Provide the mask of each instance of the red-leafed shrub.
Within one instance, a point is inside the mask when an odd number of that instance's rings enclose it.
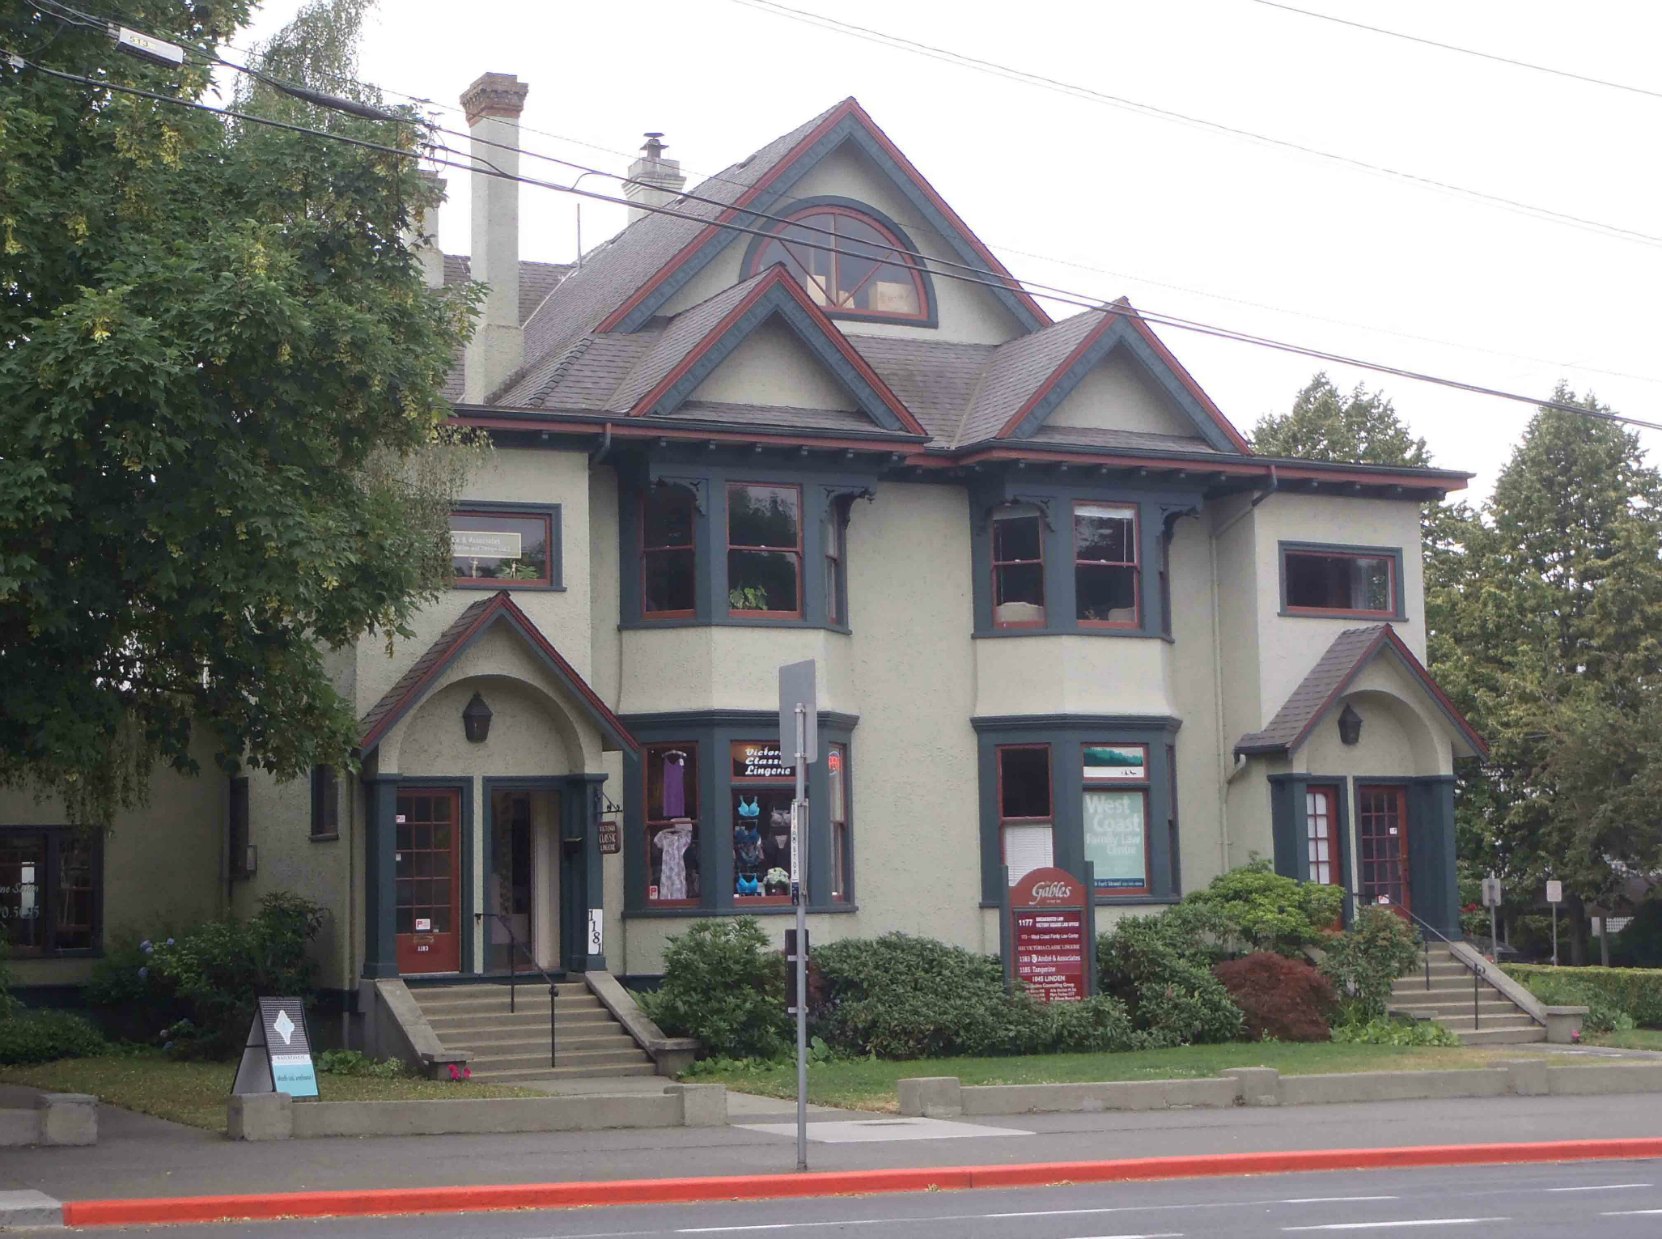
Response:
[[[1213,971],[1243,1014],[1245,1035],[1254,1041],[1268,1037],[1285,1041],[1328,1041],[1331,1019],[1338,1007],[1338,999],[1330,983],[1312,965],[1269,952],[1260,952],[1216,965]]]

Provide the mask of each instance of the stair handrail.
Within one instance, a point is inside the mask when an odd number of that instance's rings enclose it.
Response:
[[[1404,905],[1393,905],[1393,910],[1402,912],[1419,927],[1419,933],[1425,965],[1425,980],[1427,992],[1431,987],[1430,935],[1438,939],[1449,948],[1448,957],[1472,972],[1473,988],[1473,1032],[1480,1029],[1480,986],[1483,978],[1487,976],[1487,969],[1480,963],[1466,959],[1453,950],[1453,941]]]
[[[520,942],[515,935],[510,918],[505,914],[497,912],[474,912],[476,922],[482,922],[484,917],[489,916],[500,922],[507,933],[510,949],[509,957],[510,971],[510,1014],[516,1013],[517,967],[517,952],[523,952],[535,972],[539,974],[548,987],[550,1010],[550,1068],[555,1066],[557,1044],[556,1017],[557,984],[538,962],[527,944]]]

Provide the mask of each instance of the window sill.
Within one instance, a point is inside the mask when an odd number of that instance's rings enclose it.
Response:
[[[562,584],[556,584],[547,582],[502,580],[454,580],[451,588],[458,590],[479,590],[495,592],[502,590],[517,592],[565,592],[566,587]]]
[[[1408,617],[1402,613],[1355,610],[1283,607],[1277,614],[1282,617],[1293,618],[1341,619],[1352,620],[1369,620],[1377,622],[1408,622]]]
[[[1073,628],[1051,628],[1043,627],[1021,628],[984,628],[975,630],[972,635],[977,639],[1069,636],[1118,639],[1135,638],[1173,642],[1172,638],[1161,632],[1129,627],[1114,628],[1091,626],[1080,626]]]
[[[852,630],[848,625],[822,623],[804,619],[776,619],[760,618],[750,619],[728,616],[709,620],[694,617],[680,618],[622,620],[617,627],[622,631],[644,631],[666,629],[722,627],[791,629],[824,631],[847,635],[852,635]]]
[[[340,840],[340,835],[338,831],[331,832],[312,834],[308,836],[311,842],[334,842]]]
[[[625,909],[623,919],[704,918],[726,916],[771,916],[794,915],[795,907],[787,903],[782,905],[766,905],[754,907],[731,906],[720,909],[696,906],[682,907]],[[858,911],[858,903],[837,903],[828,905],[809,905],[807,913],[813,915],[854,913]]]
[[[1097,907],[1109,906],[1172,905],[1182,902],[1182,897],[1174,895],[1137,895],[1133,896],[1099,896],[1094,900]],[[979,907],[985,910],[997,910],[1004,907],[1003,902],[980,900]]]

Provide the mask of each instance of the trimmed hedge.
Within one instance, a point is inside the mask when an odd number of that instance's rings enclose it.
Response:
[[[91,1057],[107,1052],[110,1048],[95,1026],[81,1016],[58,1010],[43,1009],[16,1012],[0,1020],[0,1064],[9,1065],[41,1063],[63,1058]]]
[[[1523,983],[1545,1001],[1559,1001],[1547,995],[1564,992],[1564,986],[1600,998],[1641,1027],[1662,1028],[1662,970],[1624,968],[1572,967],[1541,965],[1504,965],[1502,971]]]

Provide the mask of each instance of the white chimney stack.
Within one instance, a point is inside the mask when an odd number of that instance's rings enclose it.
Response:
[[[423,168],[418,175],[436,194],[433,205],[423,208],[412,244],[422,270],[424,281],[427,287],[437,289],[443,286],[444,260],[438,240],[439,218],[439,205],[445,196],[446,181],[436,173]]]
[[[643,155],[630,166],[623,191],[631,203],[628,213],[628,222],[632,223],[652,212],[642,208],[665,206],[677,198],[685,186],[686,178],[681,174],[678,161],[661,158],[665,148],[662,132],[648,132],[642,149]]]
[[[518,180],[519,162],[519,121],[528,87],[511,74],[485,73],[460,96],[472,137],[472,230],[471,279],[489,285],[476,330],[466,348],[463,401],[480,404],[519,368],[523,358],[523,340],[519,314]],[[492,175],[490,168],[506,175]]]

